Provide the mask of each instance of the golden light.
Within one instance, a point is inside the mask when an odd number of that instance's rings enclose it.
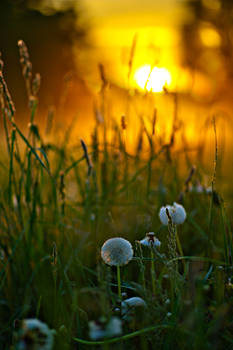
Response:
[[[216,47],[220,46],[221,42],[221,38],[219,34],[213,27],[209,26],[203,26],[203,28],[201,28],[200,33],[201,40],[204,45],[208,47]]]
[[[153,68],[149,65],[144,65],[136,70],[134,74],[134,79],[138,86],[142,89],[146,89],[147,91],[158,92],[162,92],[164,86],[169,86],[171,83],[171,75],[169,71],[167,70],[168,69],[155,67]]]
[[[203,5],[211,10],[217,11],[220,10],[221,6],[221,4],[220,0],[202,0]]]

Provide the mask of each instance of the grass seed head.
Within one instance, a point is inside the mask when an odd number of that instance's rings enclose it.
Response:
[[[112,238],[107,240],[103,245],[101,249],[101,256],[105,263],[111,266],[119,266],[126,265],[133,257],[133,251],[131,243],[125,239],[124,238],[116,237],[117,238]]]
[[[3,64],[2,55],[0,51],[0,73],[3,69],[4,63]]]

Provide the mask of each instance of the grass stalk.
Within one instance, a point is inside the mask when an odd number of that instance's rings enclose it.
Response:
[[[176,240],[178,251],[181,257],[184,256],[184,255],[181,243],[179,238],[178,229],[177,231],[177,226],[175,226],[175,232]],[[183,259],[182,262],[184,270],[185,272],[185,262]]]
[[[14,153],[15,135],[15,129],[13,129],[12,132],[11,138],[10,155],[10,160],[9,173],[9,177],[8,194],[8,199],[10,207],[12,207],[12,189],[14,170],[13,165]]]
[[[156,284],[155,277],[156,279],[155,266],[155,256],[154,251],[152,246],[150,250],[151,252],[151,274],[152,286],[152,290],[154,297],[156,293]]]
[[[115,343],[127,340],[146,333],[156,331],[154,330],[161,329],[168,329],[173,327],[173,325],[165,324],[164,325],[160,325],[152,326],[145,328],[139,330],[125,335],[107,340],[99,341],[89,341],[82,339],[77,338],[73,338],[73,340],[77,342],[82,344],[95,346],[96,345],[101,345]]]

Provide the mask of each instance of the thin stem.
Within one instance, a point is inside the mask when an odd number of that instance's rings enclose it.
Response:
[[[154,296],[156,292],[155,277],[155,271],[154,256],[154,251],[152,246],[151,249],[151,272],[152,288],[152,289]]]
[[[176,241],[177,245],[180,256],[184,256],[184,255],[182,247],[179,237],[177,229],[177,228],[175,225],[175,229]],[[183,266],[185,270],[185,262],[186,261],[182,260]]]
[[[73,338],[73,340],[78,342],[79,343],[89,345],[101,345],[106,344],[115,343],[129,339],[137,336],[141,334],[153,331],[160,328],[168,329],[173,327],[175,325],[171,325],[165,324],[163,325],[159,325],[153,326],[136,331],[122,336],[102,341],[90,341],[78,338]]]
[[[143,262],[144,257],[143,256],[142,248],[140,242],[137,242],[136,240],[136,248],[138,249],[139,255],[138,259],[140,271],[141,273],[141,279],[144,292],[146,290],[145,273],[145,266]]]
[[[120,266],[117,266],[117,277],[118,291],[118,295],[121,302],[122,297],[121,292],[121,283],[120,270]]]
[[[178,249],[180,256],[184,256],[183,251],[179,237],[177,229],[177,227],[175,228],[176,240]]]

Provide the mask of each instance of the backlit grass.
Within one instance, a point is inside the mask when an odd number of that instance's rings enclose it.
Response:
[[[0,349],[15,349],[19,337],[18,320],[37,318],[56,331],[54,349],[116,348],[121,349],[233,349],[233,320],[232,316],[233,288],[232,263],[232,210],[229,197],[226,205],[222,194],[217,191],[216,181],[221,174],[218,170],[218,157],[219,149],[217,137],[212,147],[215,151],[211,172],[203,165],[200,149],[190,156],[186,142],[177,150],[175,140],[179,130],[177,126],[179,115],[175,116],[169,142],[165,142],[155,134],[156,117],[152,118],[151,127],[146,126],[142,117],[140,131],[135,137],[135,149],[127,150],[127,116],[122,118],[120,123],[110,118],[104,108],[107,83],[102,73],[102,87],[99,98],[102,109],[96,111],[96,124],[87,143],[85,139],[70,142],[71,129],[51,135],[49,115],[47,133],[42,132],[35,116],[38,103],[39,75],[33,76],[28,53],[25,45],[21,40],[19,44],[24,77],[28,93],[30,114],[28,130],[21,130],[16,122],[17,116],[3,73],[3,61],[0,66],[1,136],[5,138],[1,153],[0,200]],[[134,258],[120,269],[105,264],[101,257],[100,249],[106,240],[115,237],[121,237],[133,244]],[[168,226],[161,224],[159,217],[160,207],[174,202],[181,204],[186,209],[187,217],[183,223],[176,226],[172,216],[167,210]],[[124,300],[139,296],[146,304],[130,309],[128,314],[123,313]],[[154,232],[161,245],[145,245],[140,242],[148,232]],[[90,337],[90,326],[99,325],[103,332],[101,337]],[[122,328],[117,334],[116,329],[105,330],[115,316]],[[31,340],[23,343],[26,349],[37,349]],[[217,136],[215,123],[213,118],[213,135]]]

